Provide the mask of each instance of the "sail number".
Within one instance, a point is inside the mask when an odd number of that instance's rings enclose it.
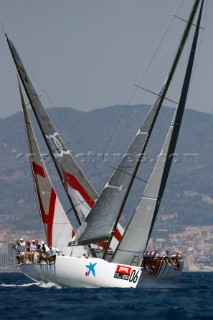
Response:
[[[132,271],[129,278],[129,282],[130,282],[136,283],[138,280],[138,275],[139,277],[138,273],[139,275],[139,269],[138,271],[134,270],[132,270]]]

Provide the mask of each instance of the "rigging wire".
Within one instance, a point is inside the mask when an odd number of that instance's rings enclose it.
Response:
[[[192,77],[191,77],[193,81],[194,74],[196,73],[196,67],[199,54],[201,46],[203,39],[204,32],[206,23],[207,9],[207,4],[206,2],[205,8],[205,12],[203,22],[203,28],[202,26],[201,31],[200,40],[198,45],[198,49],[196,53],[196,57],[193,70],[192,73]],[[191,87],[192,84],[192,80],[190,83],[190,87]],[[189,92],[190,90],[190,89],[189,87]]]
[[[148,64],[139,81],[137,84],[137,86],[141,86],[141,84],[144,79],[146,74],[150,68],[158,51],[159,51],[160,47],[162,44],[165,38],[168,33],[170,28],[174,21],[175,18],[174,15],[166,30],[163,35],[160,39],[159,43],[152,56]],[[136,87],[131,96],[128,102],[128,106],[131,103],[138,89],[138,87]],[[182,1],[175,11],[175,15],[177,14],[181,7],[184,1],[185,0],[182,0]]]
[[[206,8],[204,17],[203,22],[203,27],[200,27],[201,31],[200,36],[198,42],[199,40],[198,49],[196,51],[196,55],[195,60],[194,67],[192,71],[191,82],[190,80],[189,89],[188,91],[190,92],[190,90],[193,84],[193,79],[196,72],[196,67],[199,54],[201,46],[203,39],[204,32],[205,28],[207,12],[207,2],[206,4]],[[159,118],[160,120],[164,119],[166,122],[166,118],[164,113],[161,113]],[[189,58],[191,48],[190,44],[188,44],[188,51],[187,55]],[[186,60],[186,64],[187,66],[187,62]],[[172,100],[171,102],[173,102]],[[161,124],[159,125],[161,126]],[[161,127],[160,128],[161,131]],[[160,142],[160,139],[159,140]]]
[[[123,110],[121,110],[118,120],[114,128],[103,149],[102,154],[104,154],[107,148],[112,146],[112,141],[115,135],[119,128],[122,119],[127,109],[131,103],[137,91],[145,77],[147,73],[150,69],[153,64],[153,62],[160,48],[174,21],[175,17],[180,9],[184,1],[185,0],[182,0],[180,4],[176,9],[171,21],[166,29],[166,30],[160,38],[160,40],[150,60],[141,77],[128,101],[127,105],[125,106]],[[90,178],[97,167],[97,163],[92,169],[90,172]]]

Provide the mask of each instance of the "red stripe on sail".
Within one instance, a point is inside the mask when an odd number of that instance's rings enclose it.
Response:
[[[64,176],[66,184],[67,184],[74,189],[80,193],[82,197],[89,206],[91,208],[93,207],[95,202],[94,202],[88,194],[75,177],[75,176],[68,173],[64,171],[63,172]]]
[[[33,178],[35,185],[36,190],[39,203],[40,212],[41,216],[43,222],[46,226],[47,242],[48,246],[52,246],[52,233],[54,214],[55,210],[56,194],[54,189],[52,187],[51,191],[51,194],[49,200],[49,209],[47,213],[46,213],[43,205],[41,196],[39,191],[39,187],[36,179],[34,175],[35,174],[37,174],[44,178],[45,178],[45,173],[43,167],[37,164],[33,161],[30,159],[32,171]]]
[[[38,192],[38,196],[40,208],[41,215],[43,223],[46,224],[47,228],[47,242],[48,246],[52,246],[52,233],[54,214],[55,210],[56,194],[54,189],[52,187],[49,204],[49,209],[47,213],[45,212],[41,198],[40,193]],[[38,190],[38,188],[36,189]]]
[[[106,243],[104,242],[99,242],[96,244],[100,247],[104,248],[104,247]],[[108,250],[112,250],[111,246],[110,248],[109,246]]]
[[[98,242],[97,245],[103,248],[105,246],[105,242]]]
[[[119,241],[120,241],[122,237],[118,229],[118,227],[115,231],[113,236]]]
[[[43,177],[45,177],[45,175],[43,167],[37,164],[33,161],[32,162],[32,166],[34,173],[35,173]]]

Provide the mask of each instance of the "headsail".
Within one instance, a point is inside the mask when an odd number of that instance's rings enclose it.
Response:
[[[119,245],[113,258],[113,262],[128,264],[139,264],[141,261],[149,239],[156,217],[161,201],[167,180],[171,165],[178,137],[184,111],[192,70],[196,48],[200,25],[203,3],[204,0],[202,0],[200,11],[189,58],[178,106],[174,116],[165,141],[162,149],[148,183],[144,191],[143,197],[141,199]]]
[[[53,155],[53,159],[66,191],[68,190],[71,195],[70,201],[71,201],[79,222],[84,220],[85,216],[93,205],[96,198],[97,198],[97,194],[80,169],[77,165],[56,129],[53,125],[42,104],[35,90],[20,58],[11,40],[7,36],[7,41],[19,75],[32,108],[46,143],[51,155]]]
[[[39,98],[19,56],[11,40],[6,35],[7,41],[14,61],[19,75],[36,118],[50,153],[53,157],[53,160],[66,191],[69,199],[78,219],[79,223],[83,222],[99,196],[88,180],[73,158],[69,150],[68,150],[61,137],[52,123]],[[115,250],[123,234],[123,229],[121,225],[118,225],[110,249]]]
[[[19,88],[21,97],[22,107],[23,112],[28,144],[30,154],[30,162],[38,203],[41,220],[44,228],[47,244],[50,246],[56,246],[62,250],[64,254],[70,254],[70,248],[67,248],[66,244],[68,240],[73,238],[75,234],[72,226],[70,223],[48,175],[46,168],[42,159],[29,117],[28,112],[26,107],[20,85],[19,83]],[[79,256],[83,255],[84,253],[88,254],[87,250],[80,246],[73,254]]]
[[[83,226],[80,229],[80,235],[75,242],[71,243],[71,245],[79,245],[92,243],[100,241],[104,241],[108,240],[108,244],[109,244],[114,233],[117,223],[126,201],[129,192],[136,175],[139,166],[156,120],[176,68],[178,62],[182,52],[191,27],[200,0],[196,0],[190,14],[189,20],[184,31],[174,60],[168,76],[156,100],[137,134],[120,163],[103,190],[96,203],[88,215]]]

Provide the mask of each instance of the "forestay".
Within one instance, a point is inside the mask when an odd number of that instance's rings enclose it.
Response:
[[[200,24],[203,4],[203,0],[202,2],[199,15],[195,32],[187,67],[183,84],[180,98],[175,115],[174,116],[161,152],[148,183],[144,191],[143,197],[141,199],[119,245],[113,258],[113,262],[128,264],[134,264],[138,265],[141,261],[149,239],[156,217],[161,201],[167,180],[171,165],[179,133],[186,101],[194,59]]]

